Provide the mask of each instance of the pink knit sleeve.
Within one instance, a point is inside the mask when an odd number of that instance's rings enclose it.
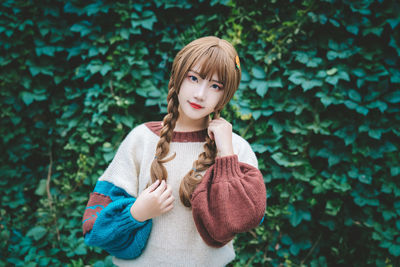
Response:
[[[220,247],[232,240],[236,233],[245,232],[259,225],[266,208],[266,189],[261,172],[257,168],[245,163],[239,162],[237,155],[216,158],[215,164],[208,169],[204,175],[202,182],[198,185],[193,194],[191,200],[193,217],[198,231],[207,244],[214,247]]]

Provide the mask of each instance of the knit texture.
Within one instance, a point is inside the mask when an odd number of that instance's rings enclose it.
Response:
[[[266,191],[262,175],[258,169],[248,164],[238,162],[237,154],[221,158],[217,158],[215,164],[209,168],[205,174],[201,183],[199,184],[194,192],[191,200],[193,217],[199,232],[203,239],[209,246],[220,247],[224,245],[234,238],[235,234],[248,231],[253,228],[258,226],[260,222],[263,218],[266,207]]]
[[[146,245],[151,229],[152,224],[150,220],[143,222],[139,222],[134,219],[130,213],[130,209],[136,199],[128,195],[123,189],[116,187],[111,183],[104,181],[98,181],[93,193],[91,195],[83,217],[83,231],[86,244],[101,247],[112,255],[125,259],[133,259],[139,256]]]
[[[167,182],[172,188],[172,193],[175,199],[174,208],[170,211],[152,219],[152,227],[146,246],[139,257],[129,260],[125,260],[117,255],[113,259],[114,264],[120,266],[224,266],[234,259],[235,255],[232,240],[222,247],[216,248],[206,244],[197,230],[192,214],[192,210],[184,206],[179,199],[179,189],[182,178],[192,167],[193,163],[204,150],[204,146],[207,129],[198,131],[188,132],[174,132],[167,158],[176,153],[176,157],[171,161],[164,164],[168,174]],[[135,127],[122,142],[114,158],[99,180],[107,182],[129,194],[125,198],[135,198],[145,189],[150,177],[150,166],[155,154],[155,150],[159,139],[159,133],[162,127],[160,122],[149,122]],[[239,162],[245,163],[257,168],[257,160],[248,142],[233,132],[232,140],[233,148]],[[108,215],[103,217],[115,218],[118,222],[117,217],[122,216],[124,211],[128,212],[128,205],[117,214],[107,208],[114,202],[110,202],[106,208],[102,209],[95,222],[92,231],[96,226],[103,212],[110,211]],[[226,157],[221,157],[217,154],[221,161],[227,161]],[[105,231],[108,226],[102,223],[101,226]],[[118,249],[119,243],[117,242],[113,249]],[[109,193],[103,191],[102,195],[109,196]],[[122,231],[114,228],[114,232]],[[117,232],[109,235],[119,235]],[[214,224],[211,228],[217,228]],[[125,229],[122,233],[126,233]]]

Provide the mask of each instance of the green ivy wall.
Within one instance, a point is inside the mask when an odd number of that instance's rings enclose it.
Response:
[[[400,25],[400,5],[398,1],[291,0],[247,1],[243,0],[121,1],[4,0],[0,5],[0,129],[1,139],[0,266],[110,266],[112,261],[103,250],[85,246],[81,230],[81,220],[89,195],[96,181],[112,158],[120,142],[134,126],[149,120],[160,120],[166,110],[167,81],[174,56],[189,41],[205,35],[215,35],[231,41],[239,52],[244,74],[239,90],[223,114],[234,126],[234,130],[248,140],[257,154],[268,192],[268,206],[264,223],[253,231],[238,235],[235,242],[237,257],[230,266],[400,266]]]

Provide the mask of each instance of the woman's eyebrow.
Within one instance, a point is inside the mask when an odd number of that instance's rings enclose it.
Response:
[[[203,79],[206,78],[204,77],[201,75],[199,75],[201,74],[193,70],[189,70],[189,71],[194,73],[198,75]],[[216,80],[209,80],[211,81],[219,83],[223,85],[223,82]]]

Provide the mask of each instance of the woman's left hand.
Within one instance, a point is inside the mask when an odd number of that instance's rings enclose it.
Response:
[[[220,156],[227,156],[232,155],[234,154],[233,150],[232,139],[232,126],[229,122],[222,118],[218,118],[213,120],[209,122],[208,129],[208,134],[211,139],[215,141],[217,148],[220,153]]]

